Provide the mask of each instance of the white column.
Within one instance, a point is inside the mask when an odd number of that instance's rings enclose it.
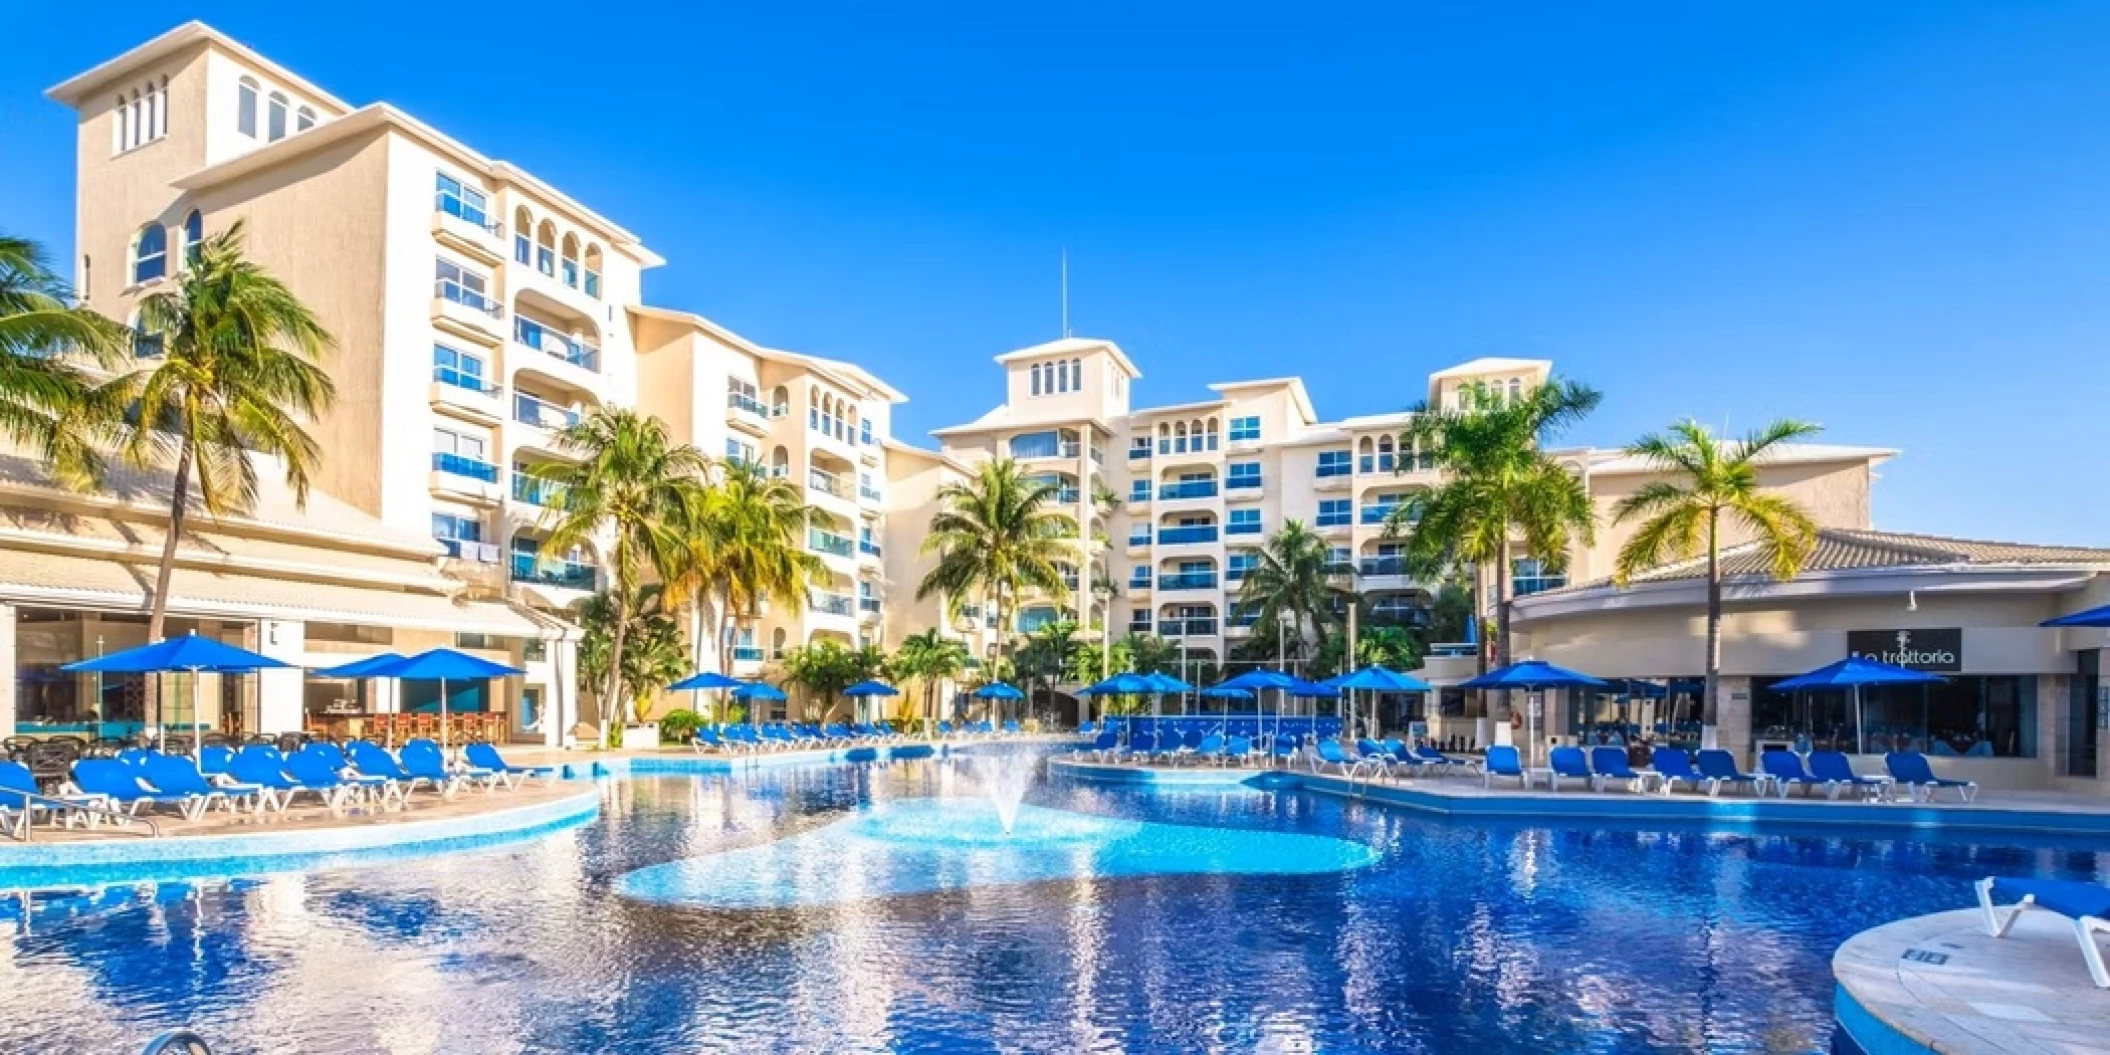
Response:
[[[15,736],[18,706],[17,689],[18,654],[16,630],[17,610],[11,605],[0,604],[0,735]]]
[[[296,669],[271,669],[258,672],[258,731],[269,734],[300,731],[303,723],[305,671]],[[263,620],[259,626],[259,653],[285,662],[297,664],[305,659],[305,624],[299,621],[281,620]]]
[[[552,747],[569,746],[571,729],[579,721],[576,642],[568,638],[547,641],[547,658],[550,674],[547,684],[548,691],[542,704],[546,712],[543,722],[544,745]]]

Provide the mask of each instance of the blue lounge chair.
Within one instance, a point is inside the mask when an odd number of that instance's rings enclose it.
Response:
[[[1592,748],[1589,755],[1590,767],[1593,774],[1593,787],[1601,792],[1609,782],[1616,780],[1626,781],[1629,791],[1637,793],[1647,792],[1656,776],[1653,772],[1632,770],[1624,747],[1606,745]]]
[[[1099,761],[1107,761],[1111,755],[1119,752],[1120,739],[1118,731],[1110,729],[1097,735],[1089,745],[1081,750],[1081,754],[1088,755]]]
[[[1707,778],[1693,768],[1691,757],[1682,748],[1658,747],[1651,752],[1651,768],[1655,773],[1659,782],[1659,790],[1666,795],[1671,793],[1678,782],[1687,782],[1695,792],[1708,785]]]
[[[506,762],[494,746],[486,743],[471,743],[464,748],[465,760],[473,767],[492,771],[523,784],[530,779],[539,779],[546,783],[554,779],[555,768],[550,766],[517,765]]]
[[[99,800],[92,796],[75,794],[46,794],[41,791],[33,773],[28,767],[19,762],[0,760],[0,819],[11,813],[20,814],[24,825],[31,823],[40,812],[52,820],[65,813],[69,826],[74,815],[84,817],[92,828],[98,815],[67,810],[66,806],[95,806]],[[27,836],[25,829],[17,837]]]
[[[203,775],[210,777],[228,774],[235,750],[227,745],[215,744],[201,747],[198,768]]]
[[[1881,792],[1890,782],[1883,779],[1859,775],[1854,772],[1846,755],[1836,751],[1812,751],[1807,758],[1808,768],[1815,777],[1826,782],[1828,796],[1836,798],[1841,789]]]
[[[404,792],[385,776],[361,773],[352,766],[344,751],[335,744],[322,741],[314,741],[300,747],[294,754],[309,754],[318,758],[342,779],[352,784],[363,796],[384,800],[391,799],[402,800]]]
[[[1448,756],[1432,745],[1423,744],[1412,747],[1412,754],[1423,763],[1447,771],[1464,771],[1469,774],[1474,765],[1470,760],[1459,757]]]
[[[1563,779],[1579,780],[1585,787],[1594,787],[1596,779],[1581,748],[1571,746],[1553,747],[1548,756],[1550,790],[1559,791]]]
[[[1963,802],[1970,803],[1974,798],[1978,786],[1972,781],[1936,777],[1923,754],[1908,752],[1890,752],[1885,757],[1886,769],[1898,784],[1905,786],[1914,801],[1932,802],[1937,791],[1944,788],[1955,789]]]
[[[363,777],[372,776],[382,777],[402,790],[405,797],[422,786],[431,786],[436,792],[444,789],[440,783],[411,773],[383,748],[365,741],[354,741],[349,745],[348,759],[355,773]]]
[[[188,817],[192,796],[153,790],[142,784],[140,767],[115,759],[82,759],[73,763],[71,770],[73,783],[80,793],[107,802],[112,809],[135,815],[142,805],[171,805]]]
[[[1490,788],[1495,777],[1506,777],[1518,779],[1521,787],[1528,787],[1529,778],[1521,763],[1517,749],[1511,745],[1491,745],[1486,750],[1483,763],[1483,786]]]
[[[1228,738],[1226,744],[1224,752],[1224,764],[1234,761],[1242,763],[1248,762],[1254,752],[1254,746],[1250,738],[1242,735],[1233,735]]]
[[[1761,769],[1770,780],[1777,795],[1782,798],[1786,797],[1791,787],[1801,787],[1806,795],[1815,790],[1821,788],[1831,791],[1827,781],[1812,775],[1805,770],[1802,758],[1791,751],[1774,749],[1761,752]]]
[[[1096,731],[1095,723],[1091,721],[1081,721],[1077,729],[1077,734],[1081,736],[1091,736],[1095,735]]]
[[[1344,752],[1338,741],[1331,739],[1322,739],[1316,745],[1315,753],[1310,761],[1311,770],[1316,774],[1324,767],[1332,765],[1341,776],[1352,776],[1359,765],[1359,760],[1351,758]]]
[[[1276,736],[1272,743],[1269,753],[1272,758],[1282,760],[1286,763],[1292,762],[1301,748],[1301,738],[1296,734],[1286,734]]]
[[[1200,743],[1186,756],[1196,763],[1205,763],[1212,762],[1221,766],[1225,758],[1225,736],[1213,733],[1202,737]]]
[[[1994,938],[2004,938],[2022,912],[2033,906],[2047,909],[2071,920],[2087,968],[2096,987],[2110,990],[2110,973],[2094,937],[2096,932],[2110,932],[2110,887],[2088,882],[1990,877],[1974,883],[1983,917],[1986,932]],[[2018,901],[2003,917],[1992,903],[1996,894],[2018,897]]]
[[[1125,748],[1121,753],[1131,759],[1140,760],[1146,758],[1154,751],[1156,744],[1156,738],[1154,733],[1147,731],[1135,733],[1131,736]]]
[[[140,766],[145,782],[161,793],[189,797],[184,809],[187,819],[198,820],[213,804],[219,804],[231,812],[246,801],[255,812],[258,808],[263,789],[255,785],[232,783],[216,785],[206,779],[189,758],[157,754],[144,760]]]
[[[302,750],[282,757],[281,768],[285,776],[297,785],[296,792],[303,791],[313,794],[327,807],[333,811],[341,810],[347,802],[360,794],[362,790],[358,784],[339,775],[323,756]]]
[[[1008,719],[1003,723],[1002,730],[1004,734],[1015,735],[1021,733],[1020,723],[1015,719]]]
[[[480,784],[486,792],[494,791],[501,779],[499,774],[488,769],[474,766],[448,766],[440,749],[432,740],[414,739],[405,743],[397,753],[402,765],[413,774],[436,782],[445,781],[455,787],[465,784]]]
[[[1719,749],[1704,749],[1698,752],[1697,761],[1699,772],[1708,782],[1707,792],[1711,796],[1717,796],[1722,787],[1737,784],[1749,784],[1756,794],[1764,795],[1770,778],[1762,774],[1745,773],[1739,770],[1732,755],[1728,751]]]
[[[1180,755],[1188,749],[1176,733],[1168,732],[1159,736],[1150,756],[1153,761],[1162,761],[1175,765]]]
[[[1395,759],[1392,753],[1380,742],[1367,738],[1358,738],[1355,743],[1355,752],[1354,761],[1356,770],[1367,770],[1378,776],[1389,776]]]

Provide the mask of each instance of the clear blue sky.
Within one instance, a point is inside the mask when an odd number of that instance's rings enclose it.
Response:
[[[651,302],[703,312],[765,343],[860,361],[909,394],[895,429],[904,438],[977,415],[1000,398],[993,354],[1057,335],[1057,247],[1070,251],[1074,329],[1119,341],[1146,373],[1135,394],[1144,403],[1201,399],[1208,381],[1301,373],[1324,417],[1396,410],[1418,399],[1428,370],[1481,354],[1545,357],[1608,395],[1577,440],[1614,445],[1683,415],[1740,429],[1777,415],[1818,420],[1830,441],[1902,447],[1875,492],[1879,526],[1985,537],[2110,544],[2104,393],[2110,374],[2110,3],[1789,3],[1453,5],[1466,13],[1211,4],[506,5],[503,9],[363,3],[308,17],[300,4],[28,1],[9,13],[10,61],[0,69],[0,227],[70,249],[73,129],[43,88],[195,15],[358,104],[385,98],[489,154],[518,162],[635,231],[671,262],[646,278]]]

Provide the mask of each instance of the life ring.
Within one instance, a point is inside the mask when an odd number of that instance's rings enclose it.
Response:
[[[1524,724],[1524,717],[1521,711],[1513,709],[1509,719],[1509,723],[1512,729],[1522,731]]]

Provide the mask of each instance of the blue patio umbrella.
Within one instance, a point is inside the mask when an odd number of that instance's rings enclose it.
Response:
[[[1857,754],[1865,754],[1860,687],[1866,685],[1917,684],[1925,685],[1945,681],[1942,677],[1857,656],[1852,656],[1812,671],[1774,683],[1772,689],[1781,691],[1846,689],[1851,692],[1854,706]]]
[[[1537,691],[1546,689],[1590,687],[1603,689],[1608,683],[1595,677],[1537,660],[1526,660],[1493,670],[1461,683],[1461,688]],[[1526,735],[1534,762],[1536,758],[1535,718],[1532,729]]]
[[[1013,701],[1023,699],[1023,693],[1018,689],[1002,682],[991,682],[978,687],[971,695],[976,698],[990,700]]]
[[[200,730],[197,675],[204,673],[249,673],[265,669],[291,669],[292,664],[192,633],[62,666],[63,671],[94,673],[143,673],[186,672],[192,673],[193,735],[193,754],[197,755]]]
[[[783,702],[788,698],[781,690],[766,683],[758,682],[744,682],[738,687],[733,689],[730,694],[734,699],[774,702]]]
[[[1192,691],[1194,686],[1175,676],[1159,672],[1153,672],[1140,675],[1149,686],[1148,691],[1153,694],[1154,714],[1162,714],[1162,695],[1167,694],[1177,694]],[[1184,703],[1181,714],[1185,713]]]
[[[475,681],[526,673],[522,669],[446,648],[437,648],[408,657],[398,657],[395,661],[375,664],[366,676],[391,678],[400,681],[434,681],[438,683],[441,724],[441,747],[443,752],[449,749],[449,709],[447,687],[448,681]]]
[[[1079,690],[1077,695],[1085,697],[1095,697],[1121,695],[1141,696],[1154,691],[1148,676],[1131,672],[1121,672]]]
[[[1367,691],[1374,694],[1430,691],[1431,687],[1418,679],[1392,671],[1379,665],[1370,665],[1351,672],[1330,678],[1320,683],[1348,692]],[[1373,715],[1370,725],[1372,736],[1376,735],[1375,705],[1373,700]]]
[[[841,691],[844,696],[861,701],[873,697],[899,696],[899,692],[894,688],[876,680],[865,680],[852,685]],[[861,712],[858,719],[863,720]]]
[[[740,680],[718,672],[703,671],[692,675],[668,686],[670,691],[690,691],[692,695],[692,711],[696,698],[694,694],[702,692],[735,688],[745,683]],[[712,718],[715,722],[717,706],[714,702]]]
[[[2048,627],[2099,628],[2110,628],[2110,605],[2107,605],[2043,621],[2039,626]]]
[[[376,655],[314,672],[317,677],[363,681],[368,680],[378,680],[380,676],[373,672],[406,659],[402,655],[392,652],[384,652]]]

